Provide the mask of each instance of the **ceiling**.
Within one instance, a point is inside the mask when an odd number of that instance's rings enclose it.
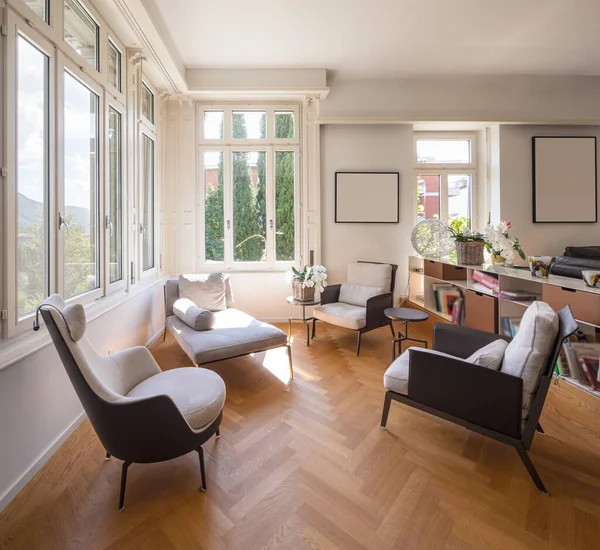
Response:
[[[600,75],[600,0],[370,0],[304,0],[298,3],[287,0],[145,0],[155,2],[158,16],[187,68],[326,68],[341,76],[354,78],[460,74],[559,74]]]

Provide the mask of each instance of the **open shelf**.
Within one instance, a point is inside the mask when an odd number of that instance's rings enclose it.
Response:
[[[600,398],[600,391],[594,389],[590,386],[584,385],[574,378],[566,376],[560,375],[555,375],[555,378],[559,380],[564,380],[564,381],[597,397]]]

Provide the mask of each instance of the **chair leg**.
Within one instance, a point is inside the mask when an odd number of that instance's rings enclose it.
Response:
[[[122,466],[121,484],[120,493],[119,507],[119,511],[122,511],[124,507],[125,494],[127,477],[127,472],[128,468],[131,464],[131,462],[124,462]]]
[[[392,322],[389,323],[391,324],[389,324],[392,335],[393,338],[397,337],[396,336],[393,326]]]
[[[542,427],[541,424],[538,423],[536,429],[536,431],[542,435],[546,435],[545,432]]]
[[[216,432],[215,436],[217,440],[218,439],[221,437],[220,433],[220,429],[217,429]]]
[[[391,402],[391,396],[389,390],[385,395],[384,405],[383,410],[381,424],[381,428],[385,430],[386,428],[389,413]]]
[[[106,452],[105,458],[105,462],[106,461],[110,460],[111,456],[110,453]]]
[[[527,452],[525,448],[521,445],[515,447],[530,476],[535,484],[539,492],[545,495],[548,495],[548,493]]]
[[[313,318],[312,323],[312,338],[313,340],[316,336],[316,318]]]
[[[361,343],[361,338],[362,334],[359,330],[357,337],[357,349],[356,354],[358,357],[360,353]]]
[[[202,484],[201,489],[202,491],[206,491],[206,485],[205,468],[204,457],[203,448],[200,446],[197,450],[197,451],[199,455],[199,460],[201,475],[201,480]]]
[[[292,348],[290,344],[288,344],[287,347],[287,352],[289,365],[289,369],[290,379],[294,378],[293,368],[292,353]]]

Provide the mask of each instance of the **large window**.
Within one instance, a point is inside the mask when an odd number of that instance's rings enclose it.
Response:
[[[143,133],[142,138],[141,173],[141,191],[140,195],[141,207],[141,219],[140,224],[142,259],[142,266],[143,272],[155,267],[154,234],[154,195],[155,191],[154,186],[154,142],[150,137]]]
[[[99,69],[99,27],[88,11],[76,0],[65,0],[64,9],[64,40],[93,67],[97,70]]]
[[[239,108],[209,106],[199,110],[199,127],[201,134],[200,159],[201,212],[203,244],[199,256],[199,262],[204,269],[269,269],[288,266],[297,260],[297,232],[296,225],[298,205],[297,197],[299,142],[296,128],[297,108]]]
[[[461,217],[468,226],[473,226],[473,210],[476,175],[475,135],[467,134],[456,135],[445,133],[415,133],[415,165],[417,184],[417,220],[436,218],[447,221]]]
[[[120,92],[122,91],[121,75],[122,71],[121,62],[121,54],[119,50],[113,42],[109,39],[108,44],[108,80],[110,84]]]
[[[109,107],[108,142],[109,212],[106,218],[106,224],[109,231],[109,282],[114,283],[123,279],[123,196],[122,173],[122,115],[118,110],[111,106]]]

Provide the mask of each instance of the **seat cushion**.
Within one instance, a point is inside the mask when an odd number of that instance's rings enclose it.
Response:
[[[348,272],[347,283],[352,284],[384,288],[384,292],[389,292],[391,287],[392,271],[392,266],[389,264],[383,264],[365,263],[357,262],[348,265]]]
[[[212,273],[207,275],[189,274],[191,275],[180,275],[179,280],[179,297],[189,299],[196,305],[201,308],[211,311],[221,311],[226,309],[227,305],[227,300],[225,283],[225,279],[223,273]]]
[[[413,349],[421,351],[424,353],[432,354],[457,359],[455,356],[438,351],[415,346],[409,348],[398,357],[394,361],[386,371],[384,375],[384,387],[394,392],[406,395],[408,394],[409,370],[409,350]]]
[[[136,386],[127,394],[127,398],[145,398],[160,395],[166,395],[171,398],[192,429],[201,430],[217,418],[224,406],[226,391],[224,382],[218,374],[207,369],[189,367],[187,368],[178,368],[159,373],[145,380]]]
[[[287,335],[279,329],[269,324],[255,319],[249,315],[233,308],[229,308],[223,311],[215,312],[215,324],[212,330],[199,332],[191,328],[175,316],[168,317],[166,323],[168,329],[188,356],[197,364],[202,364],[287,345]]]
[[[508,343],[502,339],[498,339],[484,346],[465,359],[468,362],[493,370],[499,370],[502,364],[504,356]]]
[[[340,288],[339,301],[344,303],[361,307],[366,307],[366,303],[369,298],[382,294],[384,292],[382,287],[375,287],[362,285],[358,285],[343,283]]]
[[[313,316],[322,321],[338,326],[354,330],[358,330],[366,326],[366,308],[352,305],[341,302],[334,302],[313,308]]]
[[[519,329],[516,335],[506,348],[502,365],[500,371],[523,379],[523,411],[522,416],[524,421],[528,416],[531,403],[543,375],[548,358],[552,351],[559,329],[559,321],[558,316],[550,306],[544,302],[535,301],[527,309],[522,318]]]

